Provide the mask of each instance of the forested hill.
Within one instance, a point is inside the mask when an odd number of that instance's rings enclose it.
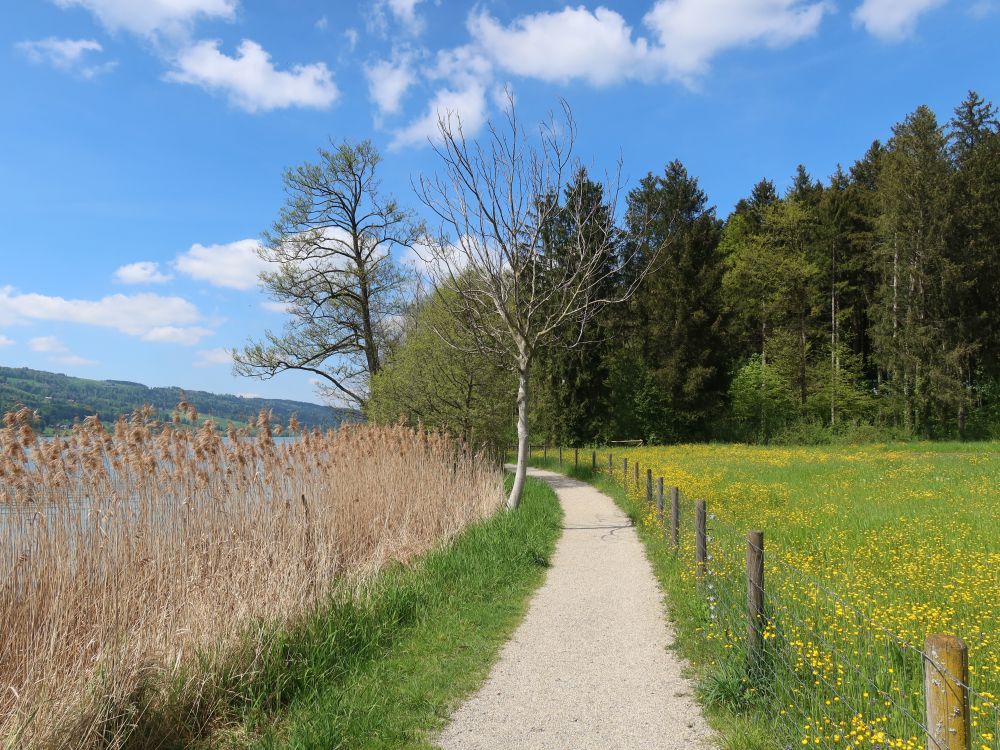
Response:
[[[57,428],[69,425],[76,419],[95,414],[107,423],[146,404],[153,406],[164,420],[168,420],[181,398],[181,389],[177,387],[163,387],[151,388],[135,382],[109,380],[103,381],[84,379],[32,369],[0,367],[0,413],[22,405],[36,410],[41,418],[39,428]],[[197,391],[185,391],[188,400],[202,415],[236,423],[246,422],[263,409],[270,409],[275,421],[286,423],[292,414],[296,414],[299,422],[308,427],[337,427],[342,421],[359,419],[357,412],[345,409],[337,409],[306,402],[278,399],[250,398]]]

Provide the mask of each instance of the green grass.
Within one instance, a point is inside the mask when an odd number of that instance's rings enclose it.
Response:
[[[378,575],[362,594],[342,598],[310,616],[302,625],[277,637],[266,656],[264,669],[247,684],[235,685],[230,697],[233,720],[210,736],[204,747],[313,748],[431,748],[433,735],[460,701],[483,682],[503,645],[523,616],[530,595],[541,583],[561,527],[562,513],[554,492],[543,482],[528,480],[522,507],[471,527],[443,549],[427,554],[409,567],[397,566]]]

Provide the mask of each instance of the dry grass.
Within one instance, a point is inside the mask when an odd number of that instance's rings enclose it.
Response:
[[[230,430],[225,441],[210,421],[196,431],[152,424],[148,411],[118,421],[110,431],[91,418],[67,437],[41,442],[32,431],[30,411],[6,414],[0,437],[0,526],[6,543],[0,575],[0,684],[0,734],[6,747],[117,747],[142,720],[141,712],[179,690],[192,712],[190,721],[211,722],[213,669],[236,659],[240,669],[253,670],[267,632],[304,615],[327,597],[334,582],[375,571],[388,560],[406,560],[495,511],[503,501],[501,474],[493,461],[463,453],[446,436],[398,427],[352,427],[329,433],[305,432],[295,442],[277,443],[265,414],[255,436]]]

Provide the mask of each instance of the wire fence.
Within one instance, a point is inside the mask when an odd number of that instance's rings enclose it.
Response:
[[[767,716],[774,748],[816,747],[850,749],[1000,750],[1000,699],[970,683],[967,646],[959,637],[932,634],[921,644],[912,643],[877,623],[870,612],[851,602],[826,582],[794,565],[757,530],[740,529],[680,488],[665,487],[662,478],[611,451],[538,447],[531,456],[596,469],[622,483],[642,525],[652,529],[673,557],[673,567],[685,595],[693,605],[697,631],[715,663],[701,686],[706,698],[735,710]]]

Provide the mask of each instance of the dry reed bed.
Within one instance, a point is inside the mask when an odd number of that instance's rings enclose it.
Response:
[[[447,436],[399,427],[351,427],[328,433],[304,432],[297,441],[277,444],[265,414],[254,437],[231,429],[225,441],[209,421],[197,431],[153,424],[148,410],[118,421],[111,430],[90,418],[67,437],[41,442],[32,431],[30,411],[7,414],[0,435],[0,527],[6,541],[0,577],[0,683],[0,733],[6,747],[114,746],[140,719],[127,713],[139,690],[165,690],[183,680],[185,694],[199,696],[200,680],[210,683],[212,668],[253,642],[278,624],[294,622],[328,595],[335,581],[372,572],[389,560],[406,560],[495,511],[502,502],[502,479],[495,462],[462,452]],[[253,669],[254,653],[243,659],[246,669]]]

